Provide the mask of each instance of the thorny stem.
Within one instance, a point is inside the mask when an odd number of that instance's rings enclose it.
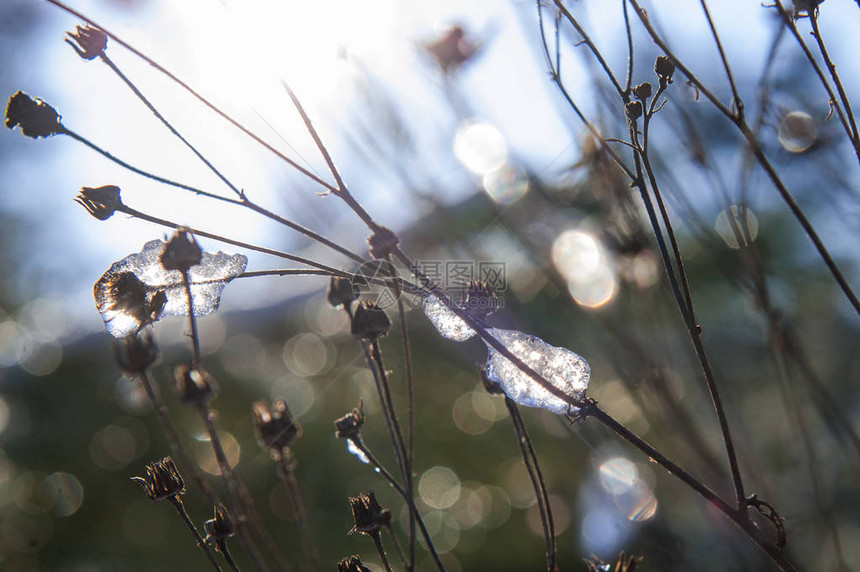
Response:
[[[287,487],[292,502],[303,547],[311,569],[317,572],[320,570],[320,559],[311,530],[307,511],[304,505],[298,481],[290,465],[288,450],[282,450],[277,455],[281,475]]]
[[[548,572],[554,572],[558,570],[556,559],[557,551],[554,525],[550,503],[545,484],[538,460],[524,422],[514,401],[505,396],[505,404],[511,417],[523,459],[525,465],[534,489],[542,524],[546,547],[547,568]]]
[[[203,154],[182,135],[175,128],[154,106],[149,100],[104,52],[100,56],[101,60],[129,87],[137,97],[155,116],[163,125],[187,147],[223,182],[240,198],[235,203],[255,211],[264,216],[298,232],[348,257],[359,264],[365,263],[364,259],[325,237],[290,220],[280,216],[260,206],[248,199],[244,190],[240,190],[217,169]],[[139,173],[144,174],[139,170],[135,170]]]
[[[221,569],[211,552],[208,546],[200,535],[187,513],[181,499],[174,495],[167,499],[176,510],[192,533],[197,542],[198,546],[202,549],[215,570],[221,572]]]
[[[414,500],[402,486],[397,481],[393,476],[378,460],[360,438],[353,438],[352,442],[366,457],[375,470],[389,483],[411,508],[414,512],[415,516],[415,520],[435,563],[441,572],[445,572],[445,568],[436,550],[429,533],[427,530],[422,518],[415,505]]]
[[[673,52],[652,25],[645,11],[637,0],[629,0],[640,20],[652,39],[672,61],[676,67],[698,90],[707,99],[740,130],[757,160],[768,176],[780,195],[813,243],[820,256],[856,312],[860,315],[860,302],[849,284],[803,211],[785,185],[763,151],[757,138],[742,115],[733,111],[724,105]],[[782,6],[777,1],[776,5],[783,14]]]

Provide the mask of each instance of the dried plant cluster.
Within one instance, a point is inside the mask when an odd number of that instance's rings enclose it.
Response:
[[[549,77],[563,100],[566,112],[587,130],[581,166],[597,205],[619,258],[631,261],[631,279],[619,296],[655,301],[669,298],[677,310],[668,321],[686,340],[711,406],[710,418],[693,415],[671,385],[667,370],[627,328],[629,303],[592,319],[629,357],[632,393],[643,411],[651,408],[672,427],[673,437],[653,445],[591,396],[592,366],[578,354],[524,331],[493,325],[500,296],[487,282],[471,281],[458,293],[447,291],[419,267],[408,243],[358,202],[294,91],[284,82],[285,91],[328,168],[330,180],[312,172],[265,141],[163,67],[99,25],[56,0],[48,2],[84,21],[64,39],[83,60],[100,62],[225,185],[229,195],[194,187],[137,167],[72,130],[49,103],[20,91],[10,96],[5,125],[31,139],[67,136],[138,176],[273,220],[342,258],[337,268],[294,253],[251,244],[226,233],[194,228],[137,209],[123,201],[122,181],[95,181],[74,199],[101,222],[117,214],[145,221],[172,234],[114,263],[94,284],[95,305],[114,339],[119,368],[147,394],[172,454],[145,466],[145,476],[131,477],[153,502],[169,501],[186,525],[210,566],[218,570],[380,570],[450,569],[417,491],[416,474],[435,460],[416,458],[418,390],[444,355],[427,364],[414,359],[407,305],[419,307],[439,334],[456,343],[480,339],[489,351],[485,366],[474,370],[474,382],[504,404],[527,475],[543,541],[544,569],[649,570],[648,560],[677,547],[635,545],[610,564],[558,545],[555,519],[557,476],[548,482],[541,467],[542,453],[531,439],[521,407],[544,409],[563,421],[572,448],[582,444],[571,436],[603,427],[661,469],[659,477],[682,487],[659,486],[710,509],[717,542],[747,566],[783,570],[816,569],[825,558],[835,569],[848,570],[834,498],[827,493],[828,465],[817,460],[813,424],[857,462],[860,441],[849,414],[815,373],[792,320],[782,313],[770,284],[771,263],[747,212],[754,179],[784,202],[797,234],[805,238],[856,324],[860,306],[849,277],[811,223],[767,135],[777,105],[770,56],[756,87],[739,83],[706,0],[698,2],[709,29],[719,71],[716,79],[699,75],[639,0],[621,0],[628,46],[627,69],[614,69],[593,40],[572,2],[537,1],[532,22]],[[305,501],[304,467],[327,461],[303,457],[294,451],[306,432],[284,399],[260,399],[247,405],[260,449],[267,454],[287,492],[302,555],[287,552],[260,504],[269,492],[254,489],[230,461],[218,412],[220,388],[233,380],[217,378],[205,353],[198,318],[218,310],[222,292],[233,280],[260,277],[316,276],[329,282],[325,296],[333,312],[345,312],[353,343],[373,378],[373,415],[361,403],[334,422],[335,435],[362,464],[354,469],[367,472],[399,504],[384,508],[373,491],[342,490],[342,510],[352,509],[355,555],[336,561],[326,536],[343,533],[336,524],[316,523]],[[727,232],[736,247],[731,259],[717,254],[710,271],[733,283],[754,307],[775,366],[767,384],[779,388],[783,407],[797,433],[784,440],[800,443],[808,468],[822,550],[811,555],[796,544],[802,528],[788,516],[806,510],[767,493],[771,490],[754,454],[756,434],[736,428],[741,390],[727,380],[721,351],[707,342],[698,299],[703,289],[691,276],[690,236],[701,250],[718,249],[713,230],[698,219],[667,162],[665,138],[684,140],[687,165],[710,181],[718,201],[725,203]],[[175,127],[111,58],[112,50],[128,50],[318,187],[320,211],[341,200],[368,228],[367,252],[358,253],[265,207],[225,176],[195,143]],[[820,2],[797,2],[791,8],[778,0],[761,8],[777,21],[772,52],[788,43],[801,52],[818,95],[829,103],[832,147],[851,153],[843,168],[857,181],[860,139],[848,92],[828,51],[819,22],[828,7]],[[152,325],[171,315],[185,318],[191,346],[184,360],[173,365],[176,401],[197,417],[216,460],[220,483],[211,483],[187,449],[189,439],[160,390],[154,367],[160,356]],[[457,26],[424,47],[448,83],[485,49]],[[564,56],[573,48],[591,65],[600,113],[590,113],[566,82]],[[716,145],[702,129],[710,121],[730,130],[739,165],[736,188],[720,173]],[[806,115],[787,114],[779,128],[785,150],[798,155],[818,143],[800,144],[809,128]],[[245,255],[206,252],[202,242],[290,261],[299,267],[248,270]],[[182,500],[187,488],[196,490],[214,516],[197,529]],[[556,287],[584,270],[563,253],[553,252]],[[663,271],[643,280],[634,264],[657,260]],[[384,454],[379,439],[361,434],[371,423],[385,428]],[[532,243],[535,258],[550,258],[546,249]],[[391,295],[369,300],[373,287]],[[164,568],[171,569],[170,554],[163,554]]]

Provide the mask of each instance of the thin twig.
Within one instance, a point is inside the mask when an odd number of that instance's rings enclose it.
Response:
[[[192,533],[196,540],[198,545],[204,552],[207,558],[215,570],[221,572],[221,569],[211,552],[208,546],[200,535],[186,511],[183,503],[181,499],[174,495],[167,499],[182,518],[188,528]]]
[[[312,570],[319,572],[320,568],[320,557],[315,545],[306,508],[303,501],[298,481],[290,465],[287,451],[281,451],[278,455],[278,461],[281,475],[288,489],[293,506],[300,535],[302,542],[302,546]]]

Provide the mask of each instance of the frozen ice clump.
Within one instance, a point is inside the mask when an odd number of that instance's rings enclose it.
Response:
[[[455,314],[449,307],[435,296],[431,295],[424,299],[422,303],[423,310],[425,314],[440,334],[446,338],[461,342],[469,339],[474,336],[476,332],[462,319]]]
[[[347,439],[347,446],[348,452],[354,455],[361,463],[368,464],[370,463],[370,460],[364,452],[356,445],[352,439]]]
[[[590,375],[590,368],[585,359],[570,350],[553,346],[534,336],[517,331],[492,328],[487,332],[500,342],[515,356],[555,387],[574,399],[580,400],[584,399]],[[576,414],[579,410],[548,391],[510,361],[488,345],[489,353],[486,368],[486,375],[492,381],[499,384],[509,398],[521,406],[543,408],[561,415]]]
[[[167,271],[161,264],[160,257],[165,245],[160,239],[145,244],[141,252],[133,254],[113,264],[94,286],[94,295],[97,307],[109,332],[116,337],[124,337],[165,316],[188,315],[187,299],[180,271]],[[242,255],[231,255],[220,252],[203,254],[200,264],[192,267],[189,271],[193,301],[194,314],[200,316],[214,312],[219,306],[221,293],[226,284],[244,272],[248,259]]]

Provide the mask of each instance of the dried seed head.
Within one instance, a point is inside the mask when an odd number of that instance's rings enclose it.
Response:
[[[354,555],[338,561],[337,568],[338,572],[371,572],[371,569],[363,565],[361,560],[358,556]]]
[[[453,26],[434,42],[423,45],[424,49],[432,55],[443,72],[448,74],[457,70],[477,53],[479,47],[467,38],[464,29],[460,26]]]
[[[39,98],[33,98],[21,91],[17,91],[9,100],[6,110],[6,119],[5,124],[7,128],[12,129],[19,125],[23,135],[33,138],[54,136],[65,131],[60,121],[60,116],[54,108]]]
[[[183,364],[176,367],[174,372],[176,384],[175,388],[179,397],[181,402],[186,405],[203,406],[217,394],[217,384],[215,378],[201,366]]]
[[[350,497],[349,501],[353,514],[355,525],[350,533],[357,532],[361,534],[372,535],[378,534],[381,528],[390,524],[391,520],[391,514],[389,510],[382,507],[377,500],[373,491],[368,491],[367,493],[363,493],[356,497]]]
[[[655,71],[660,81],[661,85],[672,83],[672,77],[675,71],[675,65],[667,56],[658,56],[655,62]]]
[[[336,308],[343,306],[348,309],[357,296],[356,290],[351,281],[345,278],[332,276],[330,280],[327,297],[329,304]]]
[[[121,369],[128,375],[142,374],[158,359],[159,351],[151,332],[146,330],[139,333],[130,335],[115,341],[114,347],[117,359]]]
[[[633,88],[633,92],[636,97],[637,98],[643,101],[648,99],[652,94],[652,87],[649,82],[645,82],[638,85]]]
[[[643,107],[641,101],[631,101],[626,104],[625,108],[627,116],[631,121],[635,121],[637,119],[642,115]]]
[[[64,40],[84,59],[91,60],[103,54],[107,44],[107,36],[102,30],[88,25],[78,25],[75,32],[67,32],[67,38]]]
[[[96,188],[83,187],[81,191],[74,200],[86,209],[89,214],[102,221],[106,220],[112,216],[118,207],[123,206],[120,194],[120,188],[114,185],[108,185]]]
[[[293,441],[301,436],[301,426],[293,417],[284,400],[277,400],[271,403],[263,399],[252,403],[252,414],[257,433],[258,441],[262,447],[270,449],[274,454],[279,454],[290,445]]]
[[[392,250],[396,248],[399,244],[399,240],[396,234],[386,227],[379,227],[368,239],[369,251],[372,257],[376,259],[384,259],[388,257]]]
[[[185,490],[184,482],[172,459],[169,456],[146,466],[146,477],[131,477],[131,480],[136,482],[142,487],[149,498],[155,502],[159,502],[163,500],[183,494]]]
[[[132,272],[125,271],[112,276],[107,280],[99,280],[94,286],[94,296],[100,313],[113,312],[132,317],[140,326],[138,330],[158,320],[167,302],[166,293],[162,290],[152,291]]]
[[[360,339],[367,341],[374,341],[380,337],[384,337],[391,327],[391,323],[385,312],[380,308],[371,302],[365,302],[358,305],[352,318],[351,329],[351,333]]]
[[[817,9],[819,4],[820,4],[825,0],[793,0],[794,8],[794,18],[797,19],[804,16],[808,16]]]
[[[482,318],[486,318],[496,312],[499,306],[499,300],[492,287],[489,286],[487,282],[481,282],[474,280],[470,280],[467,286],[465,300],[462,307],[471,313],[471,314]]]
[[[344,439],[360,439],[360,431],[365,419],[363,411],[363,401],[360,399],[358,408],[354,408],[348,413],[334,422],[336,429],[336,437]]]
[[[202,257],[202,251],[193,236],[183,227],[179,227],[167,243],[162,254],[160,259],[162,264],[166,270],[178,270],[182,272],[187,272],[191,267],[199,264]]]
[[[204,541],[209,544],[215,544],[223,542],[230,537],[234,536],[235,532],[235,524],[226,507],[219,503],[214,508],[214,518],[204,522],[203,525],[206,535]]]

